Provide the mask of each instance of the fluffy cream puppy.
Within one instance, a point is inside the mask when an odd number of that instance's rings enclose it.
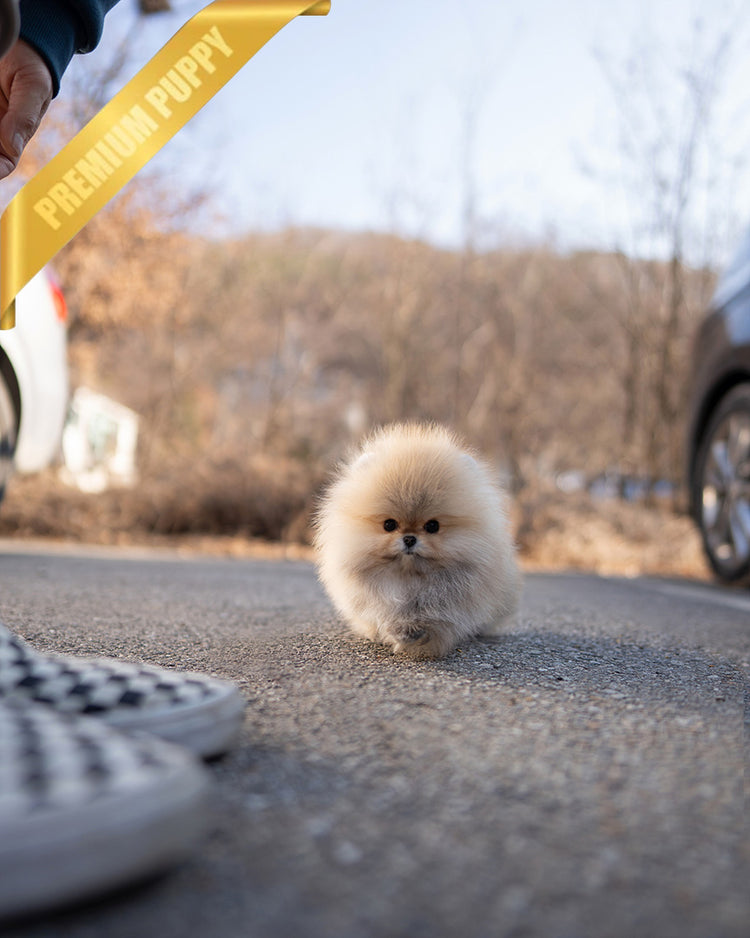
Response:
[[[399,424],[383,428],[367,438],[353,458],[342,466],[321,499],[314,522],[316,554],[319,576],[335,606],[355,632],[413,657],[441,657],[453,651],[460,642],[497,629],[517,608],[520,580],[504,505],[505,496],[488,467],[464,448],[450,431],[435,425]]]

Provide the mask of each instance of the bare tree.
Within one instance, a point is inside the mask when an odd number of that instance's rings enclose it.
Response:
[[[639,37],[627,58],[618,62],[598,53],[598,61],[614,99],[619,135],[620,183],[633,218],[630,243],[618,250],[625,303],[610,312],[624,337],[625,357],[619,370],[625,402],[623,436],[632,451],[637,436],[641,469],[652,478],[680,479],[682,444],[681,432],[688,347],[696,319],[705,303],[711,278],[702,278],[703,290],[687,290],[688,267],[712,268],[722,215],[728,208],[722,196],[738,162],[718,133],[715,118],[746,16],[739,10],[725,18],[718,28],[698,18],[692,23],[688,43],[673,57],[660,45]],[[663,259],[666,266],[643,262],[644,254]]]

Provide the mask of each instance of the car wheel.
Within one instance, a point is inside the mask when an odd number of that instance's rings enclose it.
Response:
[[[0,369],[0,501],[3,498],[7,482],[12,470],[14,456],[16,444],[18,421],[12,395],[2,371]]]
[[[750,583],[750,384],[743,384],[734,388],[719,404],[709,421],[698,452],[695,477],[695,501],[698,511],[698,521],[706,554],[713,570],[722,581],[735,584]]]

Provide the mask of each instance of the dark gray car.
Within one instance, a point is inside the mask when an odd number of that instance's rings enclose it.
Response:
[[[750,235],[749,231],[737,253],[719,282],[709,311],[698,331],[695,342],[692,377],[693,394],[690,407],[688,447],[688,472],[691,512],[699,527],[707,557],[717,576],[726,583],[750,584]]]

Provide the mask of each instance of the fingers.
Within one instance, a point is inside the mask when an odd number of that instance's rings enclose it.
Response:
[[[20,39],[0,64],[0,180],[10,174],[16,167],[25,147],[38,128],[52,98],[53,86],[49,70],[40,55],[30,46]]]

